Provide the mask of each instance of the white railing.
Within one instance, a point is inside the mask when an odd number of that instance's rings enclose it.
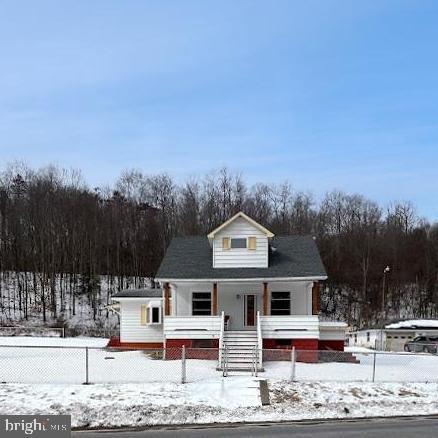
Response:
[[[290,315],[274,316],[270,316],[261,316],[261,329],[263,338],[291,339],[298,338],[304,339],[309,338],[319,338],[319,320],[317,315],[289,316]]]
[[[163,322],[163,330],[165,338],[178,339],[183,339],[187,338],[196,339],[212,339],[219,338],[221,329],[221,316],[165,316]]]
[[[222,360],[223,346],[223,342],[225,327],[225,313],[223,310],[221,313],[221,322],[219,340],[219,348],[218,363],[218,367],[219,369],[223,365]]]
[[[261,323],[260,311],[257,311],[257,328],[258,358],[258,365],[261,369],[262,367],[262,357],[263,341]]]
[[[344,340],[347,328],[347,324],[343,322],[337,321],[320,321],[319,327],[320,329],[320,340]]]

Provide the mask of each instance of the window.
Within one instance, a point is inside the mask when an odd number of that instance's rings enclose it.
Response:
[[[367,342],[370,342],[370,332],[367,332]]]
[[[160,322],[160,308],[156,307],[151,307],[150,310],[150,319],[149,323],[152,324],[159,324]]]
[[[231,248],[234,249],[240,249],[247,248],[247,239],[245,238],[231,238]]]
[[[290,292],[271,292],[271,315],[290,315],[291,309]]]
[[[161,303],[155,301],[151,301],[148,305],[145,304],[141,306],[141,310],[140,325],[148,325],[161,324],[161,318],[162,312],[161,307]]]
[[[211,292],[192,292],[192,316],[200,316],[211,315]]]
[[[256,250],[256,237],[254,236],[250,236],[252,237],[248,237],[248,249],[251,250]]]

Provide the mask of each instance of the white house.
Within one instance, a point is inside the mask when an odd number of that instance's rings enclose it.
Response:
[[[235,352],[243,362],[251,360],[243,353],[264,348],[292,348],[307,350],[329,349],[343,350],[346,324],[339,322],[324,322],[319,319],[319,282],[328,278],[313,238],[309,236],[276,236],[241,211],[206,236],[179,237],[173,239],[164,257],[156,277],[161,289],[125,290],[112,298],[120,303],[121,311],[120,344],[125,346],[164,347],[214,348],[229,352],[230,363]]]

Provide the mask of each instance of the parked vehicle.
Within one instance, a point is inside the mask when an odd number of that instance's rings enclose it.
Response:
[[[422,352],[434,354],[438,354],[438,337],[418,336],[412,340],[406,343],[403,349],[408,352]]]

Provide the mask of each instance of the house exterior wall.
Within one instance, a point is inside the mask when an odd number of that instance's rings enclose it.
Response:
[[[120,300],[121,317],[120,320],[120,342],[123,344],[137,343],[148,344],[159,344],[163,342],[163,324],[155,325],[141,325],[141,306],[150,303],[150,301],[161,301],[156,298],[144,298],[139,300],[131,299]]]
[[[212,243],[213,247],[213,267],[218,268],[249,267],[268,267],[269,251],[268,239],[266,235],[256,227],[243,218],[239,217],[215,235]],[[238,249],[232,249],[224,250],[222,246],[222,238],[226,237],[235,238],[247,238],[251,236],[256,237],[256,250],[249,250],[248,248]]]

